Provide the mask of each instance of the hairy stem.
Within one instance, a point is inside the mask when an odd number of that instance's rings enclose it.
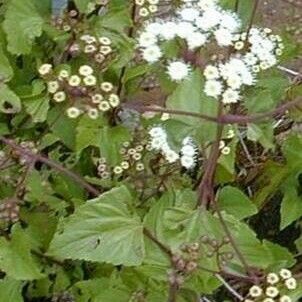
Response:
[[[4,137],[0,137],[0,142],[1,142],[13,149],[19,152],[20,154],[25,155],[31,158],[33,162],[40,162],[45,164],[53,168],[63,174],[70,177],[71,178],[93,196],[99,196],[102,192],[89,184],[84,178],[77,174],[64,167],[58,163],[42,155],[33,153],[32,151],[26,148],[24,148],[17,144],[12,140]]]

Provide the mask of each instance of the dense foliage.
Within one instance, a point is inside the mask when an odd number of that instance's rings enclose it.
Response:
[[[102,302],[221,301],[298,301],[302,294],[301,272],[302,234],[302,187],[301,183],[302,161],[301,109],[302,100],[301,75],[282,66],[301,55],[301,47],[280,30],[276,33],[262,26],[261,16],[257,11],[258,0],[169,0],[76,0],[72,1],[30,0],[0,0],[0,301]]]

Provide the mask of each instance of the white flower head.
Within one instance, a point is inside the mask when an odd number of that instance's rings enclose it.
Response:
[[[193,50],[204,45],[207,41],[207,37],[206,35],[199,32],[193,32],[190,36],[186,38],[187,43],[190,50]]]
[[[109,103],[111,106],[111,107],[115,108],[116,107],[120,104],[120,99],[118,95],[116,94],[112,94],[114,93],[110,94],[108,99]]]
[[[222,85],[220,81],[216,80],[208,80],[210,81],[206,81],[204,90],[206,95],[212,97],[218,98],[219,94],[220,96],[222,92]]]
[[[179,11],[178,13],[183,21],[190,21],[190,22],[195,20],[199,15],[199,11],[196,9],[192,7],[188,7]]]
[[[195,161],[193,157],[191,156],[182,156],[181,159],[181,164],[184,168],[188,169],[192,169],[195,165]]]
[[[169,149],[171,150],[167,150],[164,154],[165,158],[169,163],[173,163],[177,161],[179,158],[178,152],[177,154],[174,150]]]
[[[188,77],[189,74],[191,69],[189,65],[184,63],[180,61],[170,62],[167,68],[167,72],[169,76],[172,81],[180,81]]]
[[[194,146],[189,144],[185,145],[181,148],[181,152],[183,154],[181,155],[188,156],[194,157],[196,153],[196,150]]]
[[[265,294],[269,297],[274,298],[278,296],[279,295],[279,291],[276,287],[272,286],[270,286],[266,288]]]
[[[282,302],[292,302],[292,299],[288,296],[286,295],[282,295],[284,296],[281,296],[279,301]]]
[[[166,131],[162,128],[158,126],[156,127],[154,127],[149,130],[149,135],[154,138],[155,137],[161,137],[166,138],[167,136]]]
[[[53,99],[54,101],[60,103],[58,102],[62,102],[66,100],[66,93],[63,91],[58,91],[60,92],[56,92],[53,96]]]
[[[225,104],[237,103],[240,99],[240,95],[238,91],[228,88],[223,94],[222,101]]]
[[[140,47],[148,47],[153,45],[157,43],[157,39],[155,35],[154,34],[147,31],[142,33],[139,38],[138,43]]]
[[[221,153],[224,155],[229,155],[231,151],[231,148],[227,146],[226,145],[223,149],[222,147]]]
[[[291,278],[285,280],[285,284],[286,286],[289,290],[293,290],[296,289],[297,285],[297,282],[295,278],[291,277]]]
[[[175,37],[177,33],[177,27],[175,23],[171,21],[165,22],[167,23],[162,24],[160,33],[159,33],[162,38],[167,41],[172,39],[175,38]]]
[[[81,111],[76,107],[72,107],[68,108],[66,112],[67,112],[67,116],[71,118],[77,118],[81,113]]]
[[[58,81],[51,81],[47,83],[47,86],[48,92],[53,93],[57,92],[58,88],[59,90],[59,85]]]
[[[286,269],[281,269],[279,273],[282,279],[288,279],[292,277],[292,274],[290,270]]]
[[[38,72],[39,70],[40,75],[44,75],[49,74],[52,70],[52,65],[50,64],[44,64],[40,66]]]
[[[219,72],[218,68],[212,65],[208,65],[208,67],[207,65],[204,71],[204,75],[207,80],[213,80],[218,79],[220,75]]]
[[[69,78],[68,83],[69,85],[73,87],[79,86],[81,82],[81,78],[77,75],[73,75]]]
[[[93,68],[87,65],[82,65],[79,69],[79,74],[83,76],[87,76],[93,74]]]
[[[149,63],[154,63],[158,61],[161,58],[162,54],[161,50],[157,45],[153,45],[148,47],[143,50],[143,55],[142,53],[144,60],[145,60]]]
[[[279,282],[280,278],[279,280],[279,276],[275,273],[269,273],[266,278],[267,282],[272,285],[273,285]]]
[[[90,75],[86,76],[83,80],[84,84],[87,86],[92,86],[96,85],[97,81],[96,77],[92,75]]]
[[[262,288],[256,285],[252,286],[249,290],[249,293],[251,297],[255,298],[261,296],[263,292]]]

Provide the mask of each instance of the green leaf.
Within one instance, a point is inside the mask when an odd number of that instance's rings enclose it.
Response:
[[[4,271],[10,277],[17,280],[32,280],[36,279],[43,278],[43,274],[40,273],[40,268],[31,254],[31,244],[30,239],[23,231],[19,225],[14,225],[12,235],[12,240],[8,241],[2,237],[0,239],[0,269]]]
[[[48,111],[50,106],[49,105],[49,101],[48,97],[44,96],[44,97],[27,100],[24,102],[24,106],[26,110],[31,116],[34,123],[44,122],[46,120]]]
[[[131,136],[129,130],[123,126],[109,127],[105,126],[107,127],[102,128],[99,135],[100,135],[100,143],[99,147],[101,152],[101,155],[106,158],[107,162],[112,166],[119,164],[121,160],[121,155],[119,151],[120,147],[121,147],[123,142],[129,141],[131,140]]]
[[[0,79],[5,82],[9,81],[13,76],[13,70],[8,59],[5,54],[2,47],[0,45]]]
[[[21,109],[21,102],[19,98],[6,84],[1,84],[0,82],[0,111],[4,112],[5,113],[16,113],[20,111]]]
[[[295,221],[302,217],[302,197],[298,195],[297,189],[293,183],[289,183],[286,187],[285,190],[284,195],[281,206],[281,221],[280,226],[281,230],[282,230]]]
[[[247,136],[249,140],[261,143],[262,146],[266,149],[274,149],[275,145],[274,144],[274,138],[273,127],[272,123],[269,123],[265,124],[250,124],[248,125]]]
[[[143,229],[142,224],[138,216],[130,212],[127,207],[127,202],[131,201],[132,197],[126,187],[119,187],[103,194],[98,198],[89,201],[84,205],[76,209],[75,213],[68,218],[64,220],[55,235],[49,250],[49,254],[66,259],[79,259],[88,261],[107,262],[116,265],[122,264],[128,266],[137,265],[141,264],[145,254],[143,238]]]
[[[101,140],[100,132],[104,122],[101,118],[96,119],[98,120],[93,120],[87,117],[82,117],[77,127],[76,132],[76,151],[79,153],[84,149],[89,146],[94,146],[98,147],[100,144],[100,138]]]
[[[24,301],[22,297],[22,289],[24,284],[21,282],[16,280],[5,278],[7,279],[2,279],[0,282],[0,296],[2,301],[9,302],[22,302]]]
[[[302,152],[301,154],[302,146],[302,136],[300,135],[292,135],[288,137],[288,138],[285,142],[282,149],[283,153],[285,156],[287,161],[287,165],[292,168],[294,168],[301,167],[302,163]]]
[[[243,192],[238,189],[234,187],[229,186],[225,186],[219,193],[219,202],[221,209],[232,215],[239,220],[240,220],[253,215],[257,213],[257,208],[252,202]]]
[[[16,55],[25,54],[29,54],[32,48],[35,38],[40,36],[42,34],[42,30],[43,20],[37,11],[35,6],[32,1],[14,0],[10,0],[5,16],[5,20],[3,24],[4,30],[7,36],[8,45],[7,47],[9,52]]]

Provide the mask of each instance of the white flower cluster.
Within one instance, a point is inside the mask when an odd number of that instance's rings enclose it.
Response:
[[[238,34],[233,37],[234,47],[237,53],[228,62],[215,65],[209,65],[205,67],[204,74],[206,81],[204,90],[206,95],[219,99],[225,104],[237,103],[240,99],[240,91],[244,85],[251,86],[256,83],[256,76],[261,70],[265,70],[277,64],[277,56],[282,54],[283,45],[279,36],[271,34],[271,29],[264,29],[252,28],[247,39],[247,33]],[[243,53],[239,53],[242,49],[246,49]]]
[[[168,41],[176,38],[180,38],[185,40],[190,50],[194,50],[206,44],[213,35],[217,42],[221,46],[227,46],[232,45],[233,37],[240,27],[240,22],[235,13],[223,10],[217,4],[217,0],[201,0],[196,3],[190,1],[186,1],[185,5],[176,12],[176,17],[164,22],[160,20],[152,23],[148,23],[138,39],[138,46],[141,48],[143,57],[148,63],[155,63],[164,55],[160,47],[161,42]],[[183,62],[173,62],[178,64],[177,66],[171,62],[168,68],[169,75],[173,74],[172,80],[179,80],[185,78],[188,74],[189,68]],[[176,66],[180,69],[172,68]]]
[[[151,138],[150,145],[150,149],[160,152],[169,163],[174,163],[180,160],[180,164],[187,169],[191,169],[195,166],[197,154],[198,154],[197,149],[193,142],[191,138],[188,137],[184,139],[182,143],[182,147],[180,151],[181,156],[170,147],[167,140],[167,134],[165,130],[160,126],[156,126],[149,130],[149,134]]]
[[[270,29],[251,28],[249,33],[239,33],[241,24],[237,14],[222,9],[218,4],[218,0],[200,0],[198,1],[184,1],[184,6],[176,12],[176,16],[168,20],[158,20],[155,22],[147,23],[143,31],[138,38],[138,46],[141,50],[143,59],[149,63],[154,63],[160,60],[164,56],[164,52],[161,47],[162,42],[168,41],[176,38],[185,40],[187,45],[190,50],[195,50],[203,46],[214,38],[220,47],[232,47],[235,54],[226,62],[206,66],[204,73],[206,80],[204,90],[206,95],[220,100],[226,104],[237,103],[241,97],[240,93],[243,86],[251,86],[255,84],[257,73],[262,70],[265,70],[277,64],[277,57],[282,54],[283,45],[279,36],[272,34]],[[191,66],[180,60],[167,62],[167,73],[172,81],[180,81],[186,78],[190,74]]]
[[[279,274],[273,273],[269,273],[266,277],[266,286],[264,289],[257,285],[252,286],[249,290],[249,296],[253,299],[245,299],[245,302],[253,302],[257,301],[272,302],[277,301],[277,297],[279,302],[292,302],[292,299],[286,293],[286,291],[295,290],[297,287],[297,281],[292,275],[291,271],[287,269],[281,269]]]
[[[148,17],[150,14],[155,13],[158,11],[158,7],[157,5],[159,2],[159,0],[135,0],[135,4],[139,6],[140,6],[138,13],[140,17]]]
[[[188,170],[194,168],[194,167],[196,164],[198,152],[197,153],[197,148],[193,141],[190,137],[186,137],[183,141],[182,143],[182,147],[180,152],[181,154],[180,161],[182,166]]]
[[[99,117],[99,112],[104,112],[117,107],[120,102],[119,96],[113,92],[114,86],[109,82],[103,82],[99,83],[97,78],[94,74],[93,68],[88,65],[82,65],[78,70],[77,74],[72,74],[66,69],[61,69],[57,74],[53,70],[53,66],[49,64],[43,64],[39,69],[40,74],[47,82],[47,86],[48,92],[52,95],[52,99],[56,102],[60,103],[61,102],[68,101],[72,104],[67,110],[67,115],[71,118],[76,118],[85,112],[87,113],[90,118],[95,119]]]

